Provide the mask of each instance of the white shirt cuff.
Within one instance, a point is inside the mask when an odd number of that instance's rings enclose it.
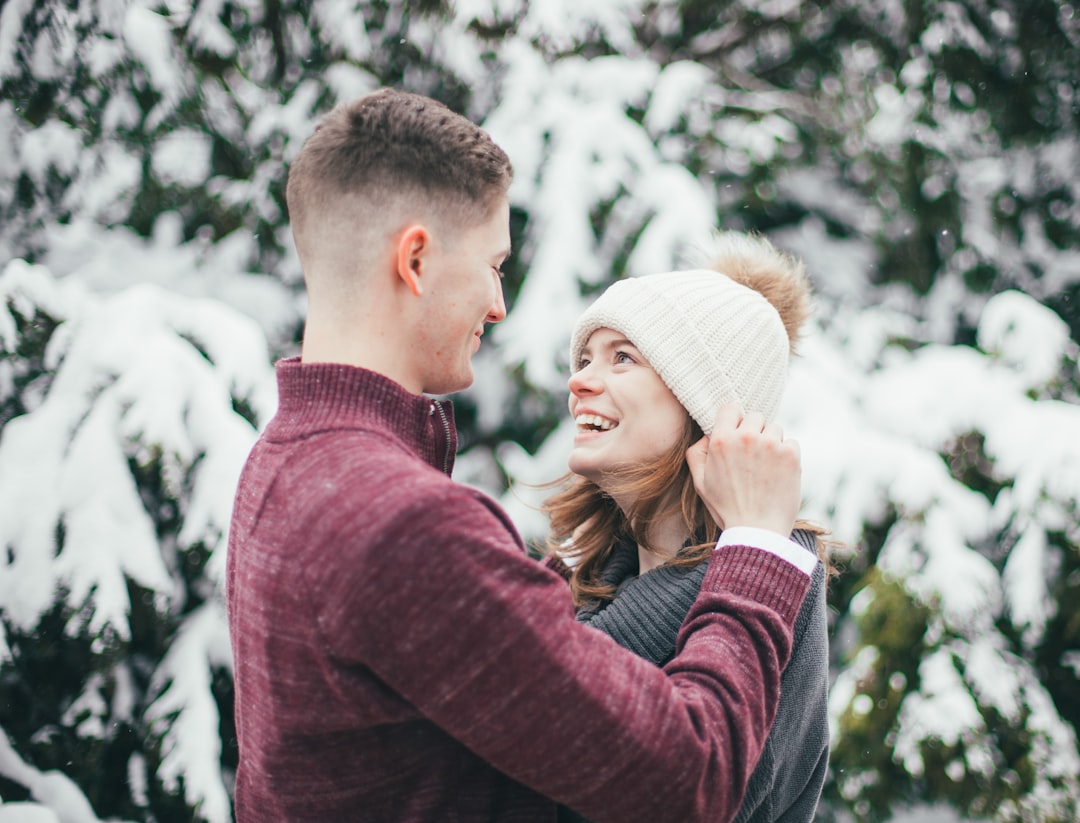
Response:
[[[793,565],[809,576],[812,574],[818,561],[817,557],[801,545],[772,531],[755,527],[744,526],[728,528],[722,532],[716,546],[717,550],[727,546],[741,545],[760,549],[771,553]]]

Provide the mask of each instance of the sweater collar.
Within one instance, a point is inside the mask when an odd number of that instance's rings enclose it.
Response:
[[[688,591],[695,591],[699,588],[707,566],[704,562],[694,567],[661,565],[641,574],[639,563],[638,546],[631,537],[623,536],[618,539],[598,575],[602,583],[615,587],[617,599],[624,587],[631,586],[662,603],[669,602],[674,591],[684,588]],[[589,622],[593,616],[602,612],[616,600],[595,599],[578,607],[578,619],[583,622]],[[693,545],[692,541],[686,540],[680,552]]]
[[[303,363],[298,356],[278,361],[276,368],[278,391],[278,408],[264,435],[271,440],[284,440],[330,430],[368,430],[376,428],[388,431],[428,463],[450,475],[458,442],[451,402],[413,394],[386,376],[360,367],[331,363]]]

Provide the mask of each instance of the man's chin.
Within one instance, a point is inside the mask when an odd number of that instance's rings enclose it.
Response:
[[[457,393],[469,388],[475,381],[474,371],[470,367],[465,374],[449,375],[440,375],[438,380],[432,382],[429,387],[425,388],[424,393],[434,395],[448,395]]]

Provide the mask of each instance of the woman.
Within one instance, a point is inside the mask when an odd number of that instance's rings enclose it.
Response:
[[[719,407],[734,400],[745,410],[744,423],[783,437],[773,419],[782,394],[789,359],[810,306],[810,288],[801,262],[756,236],[728,232],[718,237],[714,271],[675,272],[627,279],[613,284],[578,320],[571,344],[570,411],[577,425],[565,488],[545,502],[552,526],[549,563],[568,578],[580,620],[610,635],[619,643],[661,667],[674,656],[679,627],[696,596],[721,528],[696,492],[686,458],[687,450],[710,431]],[[758,765],[745,786],[715,787],[717,791],[746,790],[736,821],[811,821],[818,803],[828,762],[828,651],[824,564],[816,565],[811,589],[796,624],[792,655],[782,681],[782,698]],[[799,522],[791,540],[823,557],[818,528]],[[565,809],[562,820],[582,820]]]

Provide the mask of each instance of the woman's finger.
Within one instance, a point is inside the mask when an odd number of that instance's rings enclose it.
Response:
[[[736,429],[744,418],[744,412],[740,404],[734,402],[730,402],[720,407],[717,413],[714,426],[714,432],[719,432]]]
[[[744,429],[760,433],[764,430],[766,423],[764,416],[761,412],[755,411],[748,411],[737,428]]]
[[[784,442],[784,435],[782,427],[776,421],[765,425],[763,432],[764,436],[775,440],[779,442]]]

